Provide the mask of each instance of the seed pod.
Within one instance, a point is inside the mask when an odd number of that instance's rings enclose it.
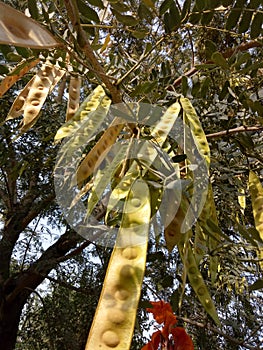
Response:
[[[79,107],[80,91],[81,84],[82,80],[80,76],[71,76],[70,80],[69,89],[69,94],[67,108],[66,117],[66,121],[68,121],[73,118]]]
[[[263,241],[263,188],[259,179],[257,175],[252,171],[250,171],[249,176],[249,189],[251,197],[253,212],[253,213],[255,224],[256,229],[258,230],[261,241]],[[263,249],[261,245],[258,251],[258,256],[260,260],[263,259]],[[260,265],[263,270],[263,261],[260,261]]]
[[[41,49],[45,48],[49,48],[53,49],[61,45],[53,36],[53,35],[37,22],[11,7],[1,2],[0,5],[0,43],[2,44],[34,48],[39,48]]]
[[[105,350],[113,349],[118,350],[129,350],[133,334],[135,321],[146,262],[147,245],[150,217],[150,193],[147,185],[143,180],[139,179],[134,182],[131,188],[125,204],[123,218],[114,249],[111,256],[98,305],[88,339],[85,350],[92,350],[96,349]],[[140,244],[136,244],[136,237],[139,237]]]
[[[176,245],[180,242],[185,234],[181,234],[181,226],[183,221],[185,217],[185,213],[183,211],[181,207],[179,207],[176,214],[174,218],[171,222],[165,229],[164,234],[166,243],[166,247],[170,253]]]
[[[14,69],[10,74],[3,79],[0,85],[0,97],[4,95],[4,93],[29,71],[31,69],[38,64],[40,60],[36,59],[32,60],[32,58],[28,63],[28,60],[22,62],[22,65],[21,63],[16,67]]]
[[[111,146],[114,144],[119,134],[123,128],[124,124],[116,124],[112,123],[109,127],[104,133],[100,139],[83,160],[77,170],[77,182],[80,187],[84,180],[88,178],[92,173],[101,163],[106,155],[109,151]]]
[[[208,188],[206,202],[201,213],[199,218],[200,228],[202,231],[199,232],[200,236],[196,239],[208,238],[206,240],[207,247],[211,253],[217,248],[221,241],[220,230],[218,226],[218,222],[213,194],[213,191],[211,183],[209,183]],[[217,254],[211,254],[209,258],[210,261],[209,268],[211,276],[211,283],[214,284],[217,278],[219,258]],[[212,228],[210,223],[212,223],[214,227],[219,229],[215,230]],[[197,236],[199,231],[196,231]],[[205,234],[207,231],[208,235]]]
[[[89,120],[90,114],[91,112],[95,111],[102,102],[108,107],[109,99],[105,94],[103,87],[99,85],[92,92],[85,100],[75,114],[74,117],[60,127],[55,136],[55,142],[56,142],[66,137],[72,136],[75,132],[81,128],[86,127],[82,124],[87,120]]]
[[[30,90],[36,76],[34,76],[26,85],[16,98],[13,103],[9,111],[8,115],[6,119],[7,120],[13,119],[18,117],[23,113],[24,109],[25,102]]]
[[[192,135],[196,143],[196,146],[199,151],[199,153],[203,156],[206,161],[206,162],[209,167],[210,161],[210,151],[208,143],[206,137],[199,119],[194,108],[191,103],[187,98],[182,98],[181,97],[180,102],[184,111],[184,120],[186,123],[190,128],[192,132]]]
[[[22,133],[27,131],[30,127],[34,125],[38,119],[39,113],[50,91],[63,75],[62,71],[58,68],[48,63],[45,63],[38,72],[35,77],[30,87],[29,92],[24,103],[24,113],[23,124],[20,130]]]
[[[221,325],[213,302],[209,292],[197,265],[189,240],[188,234],[184,234],[185,240],[181,240],[178,246],[179,252],[182,260],[184,264],[189,281],[197,296],[199,300],[205,309],[208,314],[210,315],[217,325]]]

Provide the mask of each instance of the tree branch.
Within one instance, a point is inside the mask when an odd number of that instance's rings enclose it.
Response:
[[[192,325],[196,326],[200,328],[205,328],[219,335],[225,337],[223,338],[227,339],[234,344],[245,347],[246,348],[252,350],[260,350],[260,348],[259,347],[255,347],[245,343],[245,342],[232,337],[218,329],[211,326],[207,324],[205,324],[186,318],[178,316],[176,316],[177,319]]]
[[[80,20],[78,8],[75,0],[64,0],[68,15],[73,26],[77,33],[77,40],[80,47],[83,51],[88,61],[101,80],[109,91],[110,92],[113,103],[122,103],[122,94],[118,89],[111,81],[106,74],[95,55],[93,50],[90,45],[85,32],[82,27]]]

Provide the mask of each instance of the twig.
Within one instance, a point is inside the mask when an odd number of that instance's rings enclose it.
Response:
[[[146,54],[142,56],[136,64],[117,81],[116,85],[119,86],[134,70],[151,54],[160,44],[165,38],[165,36],[163,36]]]
[[[222,54],[224,58],[228,58],[232,56],[234,53],[239,52],[247,51],[249,49],[263,46],[263,44],[255,40],[254,40],[244,43],[243,43],[238,46],[237,47],[228,49],[224,52]],[[167,90],[171,91],[172,90],[181,84],[183,76],[190,77],[195,74],[198,70],[198,68],[197,67],[193,67],[181,76],[176,79],[171,85],[167,87]],[[210,64],[214,62],[211,59],[203,64]]]
[[[259,131],[263,130],[263,126],[257,125],[259,126],[249,126],[251,127],[242,126],[232,129],[221,131],[214,133],[208,134],[207,133],[206,138],[215,138],[223,136],[227,136],[228,135],[242,132],[255,131]]]

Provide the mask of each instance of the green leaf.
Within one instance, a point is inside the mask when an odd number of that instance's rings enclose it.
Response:
[[[205,9],[206,7],[206,1],[202,0],[196,0],[195,3],[195,5],[198,11],[201,11]]]
[[[22,60],[22,56],[17,54],[13,52],[9,52],[7,55],[8,60],[12,62],[20,62]]]
[[[131,31],[133,37],[135,37],[137,39],[143,39],[150,33],[146,30],[135,31],[137,30],[133,31]]]
[[[159,13],[161,17],[170,7],[173,2],[173,0],[164,0],[161,4],[159,9]]]
[[[234,0],[221,0],[222,5],[225,7],[227,7],[233,4]]]
[[[191,5],[191,0],[185,0],[182,8],[181,16],[182,22],[186,20],[190,11]]]
[[[263,17],[263,13],[261,12],[257,12],[254,17],[252,21],[251,28],[251,33],[250,35],[252,39],[258,38],[262,32]]]
[[[211,59],[219,66],[225,69],[228,69],[229,68],[228,64],[226,60],[221,53],[217,51],[212,54]]]
[[[134,17],[130,15],[123,15],[121,14],[117,11],[113,9],[112,8],[112,12],[115,16],[117,20],[118,21],[127,26],[135,26],[137,25],[139,21]]]
[[[35,0],[29,0],[27,1],[28,3],[28,7],[30,14],[32,18],[37,20],[39,18],[39,14],[37,5],[37,1]]]
[[[106,8],[105,7],[102,0],[88,0],[89,3],[94,6],[98,7],[102,9]]]
[[[230,13],[226,21],[226,25],[225,26],[226,30],[230,30],[234,28],[237,24],[242,12],[242,9],[240,8],[233,8]]]
[[[263,279],[258,279],[258,280],[248,287],[249,291],[251,291],[263,289]]]
[[[205,26],[209,24],[212,20],[214,16],[214,12],[212,11],[207,13],[202,14],[201,20],[201,24]]]
[[[81,15],[85,18],[86,18],[91,21],[93,21],[96,23],[100,23],[100,20],[98,16],[96,11],[87,5],[86,4],[83,0],[75,0],[77,1],[77,5]]]
[[[239,24],[238,31],[240,33],[244,33],[249,29],[251,20],[252,18],[253,12],[251,11],[244,11],[244,12]]]
[[[6,65],[2,65],[1,63],[0,68],[0,72],[1,76],[3,74],[8,74],[9,72],[9,70]]]

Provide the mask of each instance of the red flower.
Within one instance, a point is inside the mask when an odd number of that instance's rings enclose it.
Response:
[[[195,350],[191,339],[182,327],[175,327],[177,320],[175,315],[173,314],[172,309],[170,304],[163,301],[157,302],[150,302],[154,308],[147,308],[146,310],[152,313],[155,319],[159,324],[164,323],[162,330],[159,330],[153,333],[152,336],[151,341],[140,350],[158,350],[160,344],[162,347],[162,349],[173,350]],[[172,337],[168,338],[170,334]]]
[[[192,341],[190,337],[186,332],[184,328],[180,327],[176,327],[171,330],[172,335],[174,340],[174,350],[194,350],[193,342]]]

